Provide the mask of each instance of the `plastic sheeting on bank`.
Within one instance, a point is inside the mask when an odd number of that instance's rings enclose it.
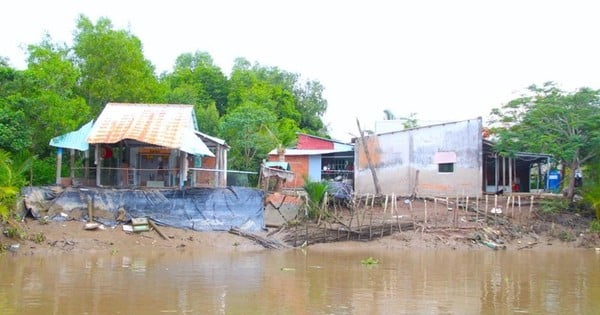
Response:
[[[88,214],[88,199],[92,204],[94,221],[110,226],[116,225],[119,208],[123,208],[128,218],[147,217],[162,225],[199,231],[224,231],[235,227],[247,231],[258,231],[264,228],[264,191],[256,189],[241,187],[211,188],[189,188],[181,190],[167,189],[140,189],[136,190],[91,188],[28,187],[23,190],[26,208],[21,212],[28,213],[37,218],[47,217],[53,220],[87,220]]]

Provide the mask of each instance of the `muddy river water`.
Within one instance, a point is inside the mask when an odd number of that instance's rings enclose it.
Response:
[[[68,253],[46,256],[13,256],[9,253],[0,256],[0,314],[287,314],[600,314],[600,253],[593,250],[476,250],[472,251],[450,250],[372,250],[307,248],[303,249],[223,253],[211,251],[175,250],[132,253]],[[379,262],[366,266],[362,261]]]

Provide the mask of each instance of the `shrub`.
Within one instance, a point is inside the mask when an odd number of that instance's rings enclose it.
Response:
[[[318,181],[312,181],[305,176],[303,188],[307,195],[307,205],[308,209],[307,213],[309,218],[314,219],[319,217],[324,214],[324,207],[323,203],[325,195],[329,187],[328,182],[324,181],[316,182]]]

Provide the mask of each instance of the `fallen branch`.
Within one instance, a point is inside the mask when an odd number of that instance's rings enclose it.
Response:
[[[517,250],[528,249],[529,249],[538,244],[538,242],[533,242],[535,243],[531,243],[527,245],[517,248]]]
[[[237,228],[230,228],[229,233],[244,237],[254,241],[266,248],[273,249],[278,249],[287,248],[288,246],[275,240],[268,239],[264,237],[255,234],[244,232]]]
[[[148,219],[148,223],[163,239],[168,240],[170,239],[162,233],[159,229],[157,225],[150,219]]]

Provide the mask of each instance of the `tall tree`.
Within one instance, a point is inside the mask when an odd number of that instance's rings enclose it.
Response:
[[[48,143],[51,138],[72,130],[76,128],[89,119],[89,108],[84,99],[75,93],[77,82],[80,77],[79,72],[68,58],[69,49],[63,45],[53,43],[47,36],[39,45],[29,45],[28,50],[28,67],[23,73],[23,89],[21,93],[27,100],[22,108],[32,132],[33,153],[42,157],[47,155],[49,148]]]
[[[178,57],[173,72],[163,76],[162,81],[166,82],[169,88],[167,95],[167,101],[171,103],[181,103],[198,105],[203,108],[207,108],[210,104],[214,103],[220,115],[224,115],[227,104],[227,98],[229,91],[229,84],[228,80],[219,67],[215,65],[212,58],[208,53],[198,51],[193,54],[189,53],[183,54]]]
[[[321,136],[327,136],[327,131],[322,119],[327,109],[327,100],[323,97],[324,87],[320,82],[314,80],[310,80],[305,82],[296,82],[294,89],[294,94],[296,97],[296,109],[301,113],[301,119],[299,123],[299,128],[305,132]]]
[[[24,103],[24,99],[21,94],[22,78],[22,71],[18,71],[9,66],[6,58],[0,58],[0,150],[4,150],[10,153],[16,153],[30,148],[32,143],[31,130],[23,108],[18,105]]]
[[[562,162],[565,167],[570,169],[567,190],[567,197],[572,201],[575,191],[575,171],[583,165],[600,154],[600,92],[587,88],[581,88],[573,92],[566,92],[559,89],[555,83],[549,82],[541,86],[532,85],[528,89],[529,93],[509,102],[501,108],[492,109],[492,123],[500,123],[500,127],[492,129],[500,137],[496,149],[501,153],[509,156],[520,151],[549,153]]]
[[[162,102],[165,92],[155,76],[154,67],[144,56],[141,41],[127,30],[114,30],[111,21],[106,18],[99,18],[96,24],[82,14],[78,20],[74,38],[74,48],[77,63],[81,70],[81,93],[92,108],[92,114],[97,115],[106,103],[111,102]]]
[[[239,106],[221,118],[220,129],[220,135],[231,145],[231,150],[229,155],[231,168],[243,170],[255,170],[268,152],[276,147],[277,141],[270,137],[259,131],[265,126],[273,130],[276,123],[276,117],[272,112],[265,108],[256,104],[250,103],[246,103]]]

